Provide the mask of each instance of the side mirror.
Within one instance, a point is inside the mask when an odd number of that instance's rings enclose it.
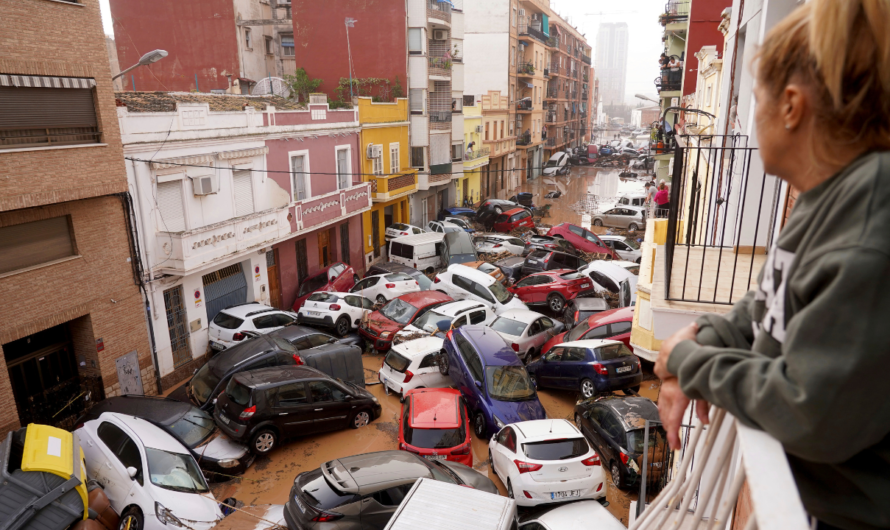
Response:
[[[582,417],[586,419],[590,418],[589,417],[589,411],[585,411],[582,413]]]
[[[131,466],[126,468],[128,475],[131,479],[135,479],[136,475],[138,474],[138,470],[134,467]]]
[[[541,358],[541,362],[546,364],[548,361],[546,356],[542,356]]]
[[[474,381],[474,382],[477,387],[477,388],[482,389],[482,383],[479,381]]]
[[[355,397],[355,396],[348,394],[346,394],[344,399],[346,400],[344,401],[351,401],[356,398]]]

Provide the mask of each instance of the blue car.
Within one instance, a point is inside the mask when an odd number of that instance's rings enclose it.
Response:
[[[441,210],[438,214],[437,220],[445,220],[446,217],[462,217],[470,219],[474,219],[476,215],[476,211],[474,208],[460,207],[449,207]]]
[[[642,376],[640,361],[623,342],[612,340],[603,340],[591,339],[560,343],[553,346],[540,358],[526,367],[536,387],[579,390],[585,399],[592,397],[599,393],[630,389],[639,392]]]
[[[442,374],[449,375],[464,397],[472,417],[474,431],[480,439],[487,440],[507,424],[547,418],[545,410],[539,400],[534,386],[524,366],[515,353],[497,333],[488,326],[466,325],[448,332],[444,344],[444,355],[440,357],[439,367]]]

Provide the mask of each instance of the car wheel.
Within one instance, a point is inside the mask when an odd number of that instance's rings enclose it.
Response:
[[[574,416],[574,420],[576,425],[579,429],[580,430],[582,423],[581,416],[577,414]]]
[[[613,484],[620,489],[627,489],[627,481],[625,473],[617,463],[618,462],[612,462],[611,467],[611,476]]]
[[[121,516],[119,521],[118,530],[142,530],[144,526],[143,516],[139,508],[135,506],[132,506],[125,509]]]
[[[386,298],[382,295],[377,295],[376,299],[377,303],[381,304],[385,304],[387,302]]]
[[[594,383],[588,379],[584,379],[581,383],[580,389],[583,398],[587,399],[593,397],[596,393],[596,389]]]
[[[596,219],[593,221],[593,225],[595,226],[602,227],[603,225],[602,220],[598,219]]]
[[[446,353],[443,352],[439,354],[439,360],[438,364],[439,370],[442,375],[448,375],[449,371],[449,361],[448,357]]]
[[[631,231],[637,231],[638,229],[638,225],[634,223],[631,223],[628,228]]]
[[[484,440],[486,431],[486,423],[484,418],[481,413],[477,413],[474,418],[474,432],[478,438]]]
[[[369,424],[371,420],[369,411],[357,411],[353,416],[349,424],[351,428],[356,429],[363,427]]]
[[[358,275],[354,274],[353,277],[354,285],[359,283],[360,281],[360,277],[359,279]]]
[[[507,492],[508,498],[513,499],[514,499],[514,495],[511,482],[512,481],[508,480],[507,485]]]
[[[533,387],[537,388],[538,385],[537,384],[536,376],[532,374],[529,374],[529,378],[531,383],[533,386]]]
[[[524,364],[528,364],[532,359],[535,353],[534,348],[529,348],[526,353],[522,360]]]
[[[337,320],[335,330],[338,335],[342,337],[346,335],[350,331],[351,327],[349,317],[345,316],[342,316]]]
[[[267,454],[277,446],[277,434],[273,431],[269,429],[262,429],[253,436],[250,445],[251,451],[259,455]]]
[[[641,389],[641,385],[636,385],[632,387],[629,388],[634,392],[639,393],[640,389]]]
[[[565,307],[565,300],[560,294],[553,293],[547,297],[548,306],[553,312],[558,314],[562,313]]]
[[[488,458],[490,468],[492,472],[495,476],[498,476],[497,472],[495,468],[492,456],[490,449],[488,452],[489,460]]]

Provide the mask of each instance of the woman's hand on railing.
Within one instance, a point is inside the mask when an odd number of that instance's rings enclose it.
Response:
[[[691,400],[683,393],[676,376],[668,371],[667,364],[671,353],[677,344],[685,340],[696,340],[698,331],[698,324],[694,322],[681,329],[663,341],[653,372],[663,381],[659,392],[658,401],[659,414],[663,425],[667,433],[670,446],[675,450],[680,449],[681,443],[679,436],[679,431],[683,416]],[[696,412],[702,423],[707,424],[709,420],[709,404],[699,399],[696,403]]]

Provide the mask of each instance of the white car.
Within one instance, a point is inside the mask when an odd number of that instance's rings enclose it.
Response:
[[[386,242],[388,242],[392,239],[404,236],[425,233],[422,228],[407,224],[401,223],[395,223],[385,229],[384,237]]]
[[[638,276],[640,268],[640,262],[636,262],[619,260],[612,260],[611,263],[619,266],[626,269],[633,274]]]
[[[504,251],[508,251],[515,255],[519,256],[525,251],[526,245],[525,241],[519,238],[502,234],[486,234],[475,237],[475,245],[478,253],[489,253],[496,254]]]
[[[273,332],[297,320],[297,313],[281,310],[255,302],[246,303],[228,307],[218,312],[208,326],[210,346],[214,351],[221,351],[249,337],[253,334],[264,334]]]
[[[335,292],[317,292],[312,294],[300,308],[298,314],[298,323],[318,327],[333,328],[338,335],[342,337],[352,330],[357,329],[361,320],[365,314],[373,311],[374,303],[369,299],[358,294]]]
[[[517,530],[561,530],[583,528],[594,528],[598,530],[627,530],[625,526],[615,517],[598,501],[586,500],[556,506],[542,513],[538,512],[531,516],[523,519]]]
[[[167,530],[171,528],[190,528],[196,530],[208,530],[224,517],[196,461],[187,449],[171,435],[148,421],[124,414],[105,412],[97,419],[88,421],[75,431],[84,454],[88,478],[97,480],[103,487],[113,510],[121,516],[120,528],[136,528],[140,530]]]
[[[599,235],[599,238],[606,244],[611,247],[622,260],[638,263],[641,261],[642,252],[639,245],[634,239],[619,235]]]
[[[431,221],[427,225],[426,232],[447,233],[452,232],[463,232],[464,228],[454,223],[446,221]]]
[[[349,292],[359,294],[364,297],[375,301],[380,304],[384,304],[388,301],[401,295],[413,292],[417,292],[421,290],[419,283],[412,277],[403,273],[392,273],[368,276],[357,283]]]
[[[456,225],[462,228],[466,231],[471,233],[475,231],[471,225],[466,221],[468,220],[458,217],[445,217],[445,221]]]
[[[605,290],[617,294],[621,297],[619,301],[620,307],[635,305],[638,277],[626,268],[607,260],[594,260],[577,271],[591,278],[594,283],[594,288],[599,292]],[[622,294],[626,289],[626,295]],[[626,286],[622,287],[625,282]]]
[[[394,345],[387,353],[383,363],[378,373],[379,380],[388,389],[400,395],[415,388],[445,388],[451,386],[451,379],[440,372],[437,362],[438,357],[443,348],[443,338],[430,336]]]
[[[527,309],[526,305],[511,293],[495,278],[481,271],[459,264],[455,264],[448,267],[446,271],[438,274],[434,280],[433,288],[457,300],[473,300],[487,304],[491,307],[496,315],[510,309]]]
[[[570,167],[568,163],[569,157],[565,152],[557,152],[548,160],[543,169],[543,176],[565,175],[569,173]]]
[[[605,496],[604,474],[599,457],[574,424],[564,419],[549,419],[514,423],[503,427],[489,442],[489,459],[492,464],[492,469],[506,486],[509,497],[515,499],[519,506],[528,506],[582,499],[595,499]]]
[[[469,324],[476,325],[490,325],[496,317],[489,305],[471,300],[463,300],[443,304],[429,311],[401,330],[396,336],[405,336],[420,332],[434,333],[439,329],[438,324],[443,322],[454,328]]]
[[[496,332],[504,339],[522,361],[526,363],[539,353],[546,342],[564,329],[564,323],[552,319],[534,311],[518,309],[513,309],[501,313],[490,326]]]

